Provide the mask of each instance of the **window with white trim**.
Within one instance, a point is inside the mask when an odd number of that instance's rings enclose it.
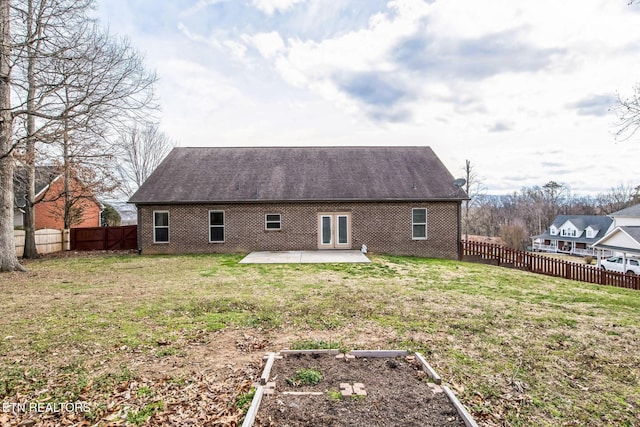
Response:
[[[225,240],[225,215],[224,211],[209,211],[209,243],[223,243]]]
[[[154,243],[169,243],[169,211],[153,211],[153,229]]]
[[[281,218],[281,214],[266,214],[265,217],[265,230],[281,230],[282,223]]]
[[[413,240],[427,240],[427,208],[412,208],[412,236]]]

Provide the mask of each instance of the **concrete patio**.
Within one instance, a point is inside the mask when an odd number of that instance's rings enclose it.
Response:
[[[276,251],[252,252],[239,262],[243,264],[274,264],[297,263],[370,263],[371,261],[360,250],[325,250],[321,251]]]

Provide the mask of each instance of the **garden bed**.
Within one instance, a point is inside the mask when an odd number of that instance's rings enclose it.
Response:
[[[261,383],[243,426],[349,426],[360,425],[383,426],[474,426],[475,424],[468,414],[459,414],[460,410],[466,412],[447,387],[436,384],[440,378],[426,365],[421,364],[421,356],[410,356],[405,352],[363,352],[345,355],[335,351],[317,352],[313,351],[283,352],[277,355],[273,354],[267,360]]]

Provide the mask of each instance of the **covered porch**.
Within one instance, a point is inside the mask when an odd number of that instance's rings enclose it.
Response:
[[[614,253],[606,249],[598,249],[593,246],[583,242],[568,240],[544,240],[533,238],[532,246],[532,250],[539,252],[557,253],[580,256],[610,256]]]

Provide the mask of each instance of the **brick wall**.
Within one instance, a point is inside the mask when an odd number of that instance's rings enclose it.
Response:
[[[352,249],[360,249],[362,244],[366,244],[370,252],[375,253],[458,259],[458,202],[439,202],[409,203],[401,202],[379,203],[352,202],[348,203],[237,204],[219,205],[174,205],[138,206],[140,214],[139,229],[141,246],[144,254],[207,253],[246,253],[252,251],[318,250],[318,214],[326,212],[349,212],[351,216]],[[225,243],[209,243],[209,232],[208,213],[211,209],[225,211]],[[169,211],[169,243],[153,243],[153,210]],[[412,240],[412,208],[427,208],[427,225],[428,238],[424,240]],[[281,214],[283,229],[276,231],[265,231],[265,214]]]
[[[64,192],[64,179],[59,179],[54,181],[40,199],[34,206],[35,224],[35,229],[64,229],[64,198],[62,195]],[[76,228],[89,227],[99,227],[101,208],[91,197],[86,199],[80,199],[76,202],[75,207],[82,209],[82,217],[80,221],[71,225]],[[74,180],[71,185],[71,190],[75,195],[80,194],[81,188]]]

